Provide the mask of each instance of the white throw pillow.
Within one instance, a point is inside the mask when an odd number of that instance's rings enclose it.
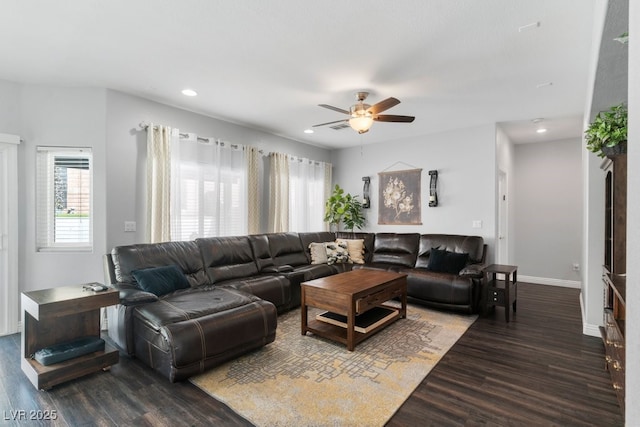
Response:
[[[326,243],[314,243],[309,243],[309,247],[311,256],[311,264],[327,264],[328,260],[327,259]]]

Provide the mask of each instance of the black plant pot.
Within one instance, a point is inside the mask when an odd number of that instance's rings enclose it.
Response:
[[[612,147],[603,146],[602,148],[602,152],[605,156],[610,158],[619,155],[626,154],[627,152],[627,141],[624,141]]]

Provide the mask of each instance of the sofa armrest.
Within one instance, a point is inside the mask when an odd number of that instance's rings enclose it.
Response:
[[[119,291],[120,304],[126,306],[132,306],[154,302],[158,300],[158,296],[152,293],[144,291],[132,285],[125,284],[119,283],[121,284],[111,284],[111,286]]]
[[[484,274],[483,270],[487,265],[480,263],[470,264],[466,266],[461,270],[459,274],[461,277],[482,278]]]
[[[294,270],[292,266],[288,265],[283,265],[279,266],[271,265],[273,266],[266,267],[261,270],[261,272],[268,273],[284,273],[291,272]]]

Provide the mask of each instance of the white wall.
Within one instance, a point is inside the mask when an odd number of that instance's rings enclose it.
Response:
[[[16,91],[14,85],[3,84],[0,88],[0,98],[9,100],[19,113],[18,122],[20,127],[14,132],[24,139],[19,148],[19,235],[21,244],[19,254],[19,286],[20,292],[102,280],[102,252],[106,245],[106,196],[105,89],[56,88],[36,85],[20,85]],[[35,169],[36,149],[38,145],[91,147],[93,155],[94,252],[37,252],[35,241],[35,208],[36,204],[35,187]]]
[[[495,233],[496,151],[496,132],[494,124],[424,136],[418,139],[409,139],[368,145],[364,134],[362,147],[350,148],[332,151],[332,161],[334,168],[333,182],[352,194],[361,196],[363,187],[362,177],[371,176],[371,208],[366,211],[366,231],[382,232],[446,233],[482,236],[490,247],[491,261]],[[378,172],[422,168],[421,198],[422,202],[422,225],[378,225]],[[438,207],[428,207],[429,181],[428,170],[438,170]],[[482,221],[482,228],[471,228],[474,220]]]
[[[514,178],[514,145],[502,129],[498,126],[496,130],[496,143],[497,173],[504,173],[506,178],[506,201],[503,201],[507,204],[506,221],[506,237],[504,238],[507,249],[506,253],[507,259],[499,262],[503,264],[514,264],[515,254],[515,243],[517,236],[515,226],[515,201],[514,196],[516,192],[516,184]],[[499,235],[499,223],[498,225],[500,204],[500,195],[496,193],[496,230]]]
[[[515,264],[519,266],[518,275],[521,280],[538,283],[580,287],[580,272],[572,270],[573,264],[581,264],[582,230],[582,175],[581,171],[582,151],[581,139],[576,139],[515,145],[514,154],[514,179],[517,190],[513,196],[515,213],[514,218],[516,239],[515,244]]]

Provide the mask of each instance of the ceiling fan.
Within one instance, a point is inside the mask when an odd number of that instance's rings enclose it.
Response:
[[[400,103],[398,99],[391,97],[377,103],[372,106],[364,103],[364,101],[370,93],[367,92],[357,92],[357,103],[351,106],[349,111],[336,107],[325,104],[319,104],[319,106],[339,112],[348,115],[350,118],[315,125],[312,127],[317,127],[344,122],[348,122],[350,126],[360,134],[367,132],[375,121],[386,122],[396,122],[409,123],[414,121],[415,117],[411,116],[393,115],[381,115],[380,113],[389,109]]]

